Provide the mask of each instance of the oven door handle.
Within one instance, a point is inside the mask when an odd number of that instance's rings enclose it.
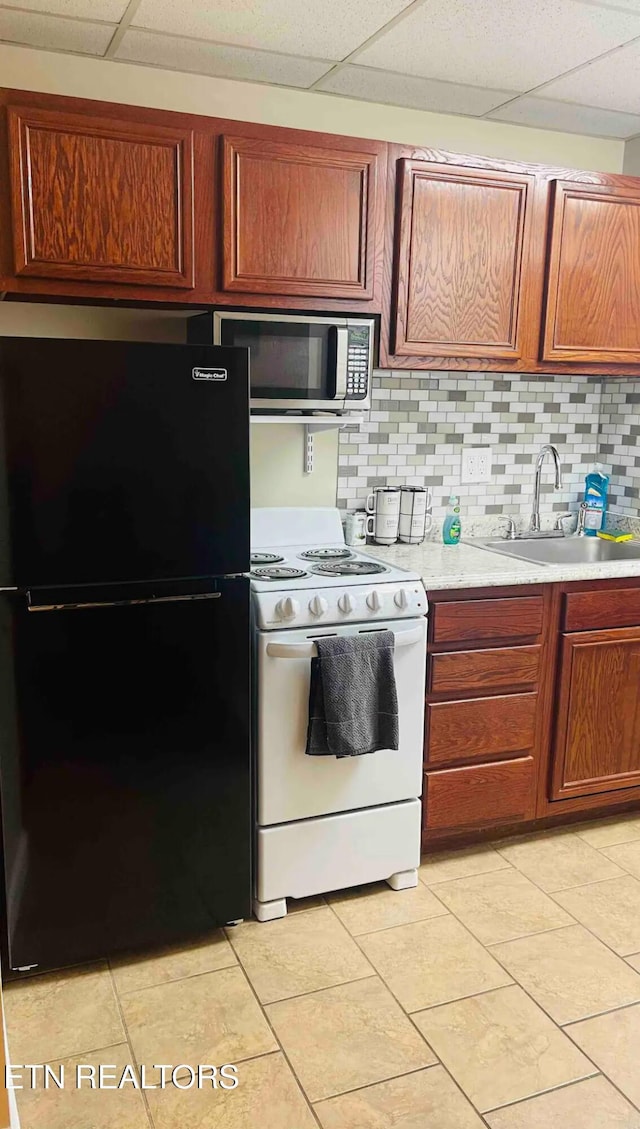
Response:
[[[292,659],[310,659],[317,656],[318,652],[314,643],[307,643],[295,644],[275,642],[271,642],[267,644],[266,652],[269,657]],[[423,627],[404,632],[394,632],[395,644],[396,648],[412,645],[421,641],[424,637]],[[369,632],[362,632],[359,634],[366,634]]]

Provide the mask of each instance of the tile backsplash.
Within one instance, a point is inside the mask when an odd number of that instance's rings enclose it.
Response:
[[[600,416],[599,457],[611,475],[609,503],[626,514],[637,514],[640,504],[640,451],[637,446],[640,433],[640,381],[615,381],[603,381]]]
[[[427,485],[433,488],[435,519],[440,520],[451,491],[461,496],[462,514],[472,517],[501,512],[521,518],[531,513],[535,456],[544,442],[557,445],[563,464],[563,486],[557,493],[553,490],[553,472],[550,463],[543,472],[541,511],[542,515],[575,507],[584,489],[584,478],[597,455],[602,388],[598,378],[577,376],[570,379],[531,376],[404,373],[375,372],[373,378],[371,419],[357,432],[341,432],[339,444],[338,505],[344,509],[363,508],[368,492],[376,485]],[[492,480],[482,484],[460,484],[462,445],[490,445],[492,449]],[[632,467],[640,484],[640,465]],[[605,395],[620,396],[616,390]]]

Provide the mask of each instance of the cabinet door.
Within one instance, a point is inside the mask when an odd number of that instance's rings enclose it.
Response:
[[[521,355],[526,281],[525,260],[533,177],[437,164],[420,160],[400,160],[395,275],[395,354],[432,356],[447,355],[489,358],[516,358]]]
[[[640,363],[640,190],[556,181],[552,185],[552,201],[543,356],[547,360]]]
[[[327,148],[251,137],[224,137],[223,287],[226,291],[352,299],[369,299],[373,296],[374,244],[376,233],[376,188],[378,155],[373,142],[371,151]]]
[[[640,628],[607,631],[575,633],[563,635],[560,675],[560,684],[552,788],[552,799],[610,791],[640,784]]]
[[[11,185],[16,275],[45,278],[191,288],[193,284],[193,219],[192,206],[193,140],[191,131],[29,108],[9,107],[8,116],[11,157]]]

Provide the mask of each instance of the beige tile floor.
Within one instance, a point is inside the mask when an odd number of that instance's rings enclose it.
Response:
[[[253,921],[220,932],[204,944],[30,978],[6,988],[6,1010],[12,1061],[63,1063],[72,1079],[76,1064],[113,1066],[116,1079],[127,1063],[147,1067],[151,1081],[153,1063],[237,1065],[238,1088],[120,1090],[22,1089],[17,1096],[23,1129],[254,1129],[497,1129],[640,1129],[640,818],[611,819],[424,859],[418,889],[395,893],[383,885],[295,904],[287,919],[261,925]]]

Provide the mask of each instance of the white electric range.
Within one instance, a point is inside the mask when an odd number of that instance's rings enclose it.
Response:
[[[255,632],[256,754],[257,773],[256,870],[254,913],[262,921],[286,915],[286,897],[298,898],[384,879],[396,890],[416,885],[420,851],[421,804],[426,650],[426,596],[420,577],[345,546],[339,511],[327,508],[268,508],[252,510],[252,597]],[[314,640],[323,635],[350,634],[390,629],[395,635],[394,662],[399,708],[400,748],[342,759],[305,755],[308,718],[310,661],[316,652]],[[345,686],[345,709],[358,709]]]

